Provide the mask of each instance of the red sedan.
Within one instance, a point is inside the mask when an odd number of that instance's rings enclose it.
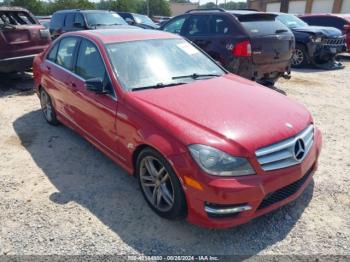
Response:
[[[314,125],[311,115],[303,106],[276,92],[227,72],[204,53],[179,36],[158,31],[130,29],[75,32],[66,34],[54,41],[47,51],[36,57],[34,64],[35,87],[40,99],[44,116],[49,123],[55,125],[61,123],[75,130],[130,173],[138,178],[140,186],[147,203],[159,215],[169,219],[186,218],[192,223],[207,227],[225,228],[244,223],[296,199],[310,182],[316,169],[321,146],[321,133]]]

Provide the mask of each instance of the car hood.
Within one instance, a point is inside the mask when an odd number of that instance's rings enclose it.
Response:
[[[297,32],[312,33],[310,34],[323,35],[329,37],[338,37],[342,35],[341,31],[335,28],[331,27],[313,26],[305,26],[307,27],[293,28],[292,30]]]
[[[201,143],[214,146],[218,148],[223,144],[234,144],[238,150],[232,153],[248,154],[263,146],[285,139],[298,133],[305,128],[312,121],[311,116],[305,107],[291,100],[286,96],[250,81],[234,75],[227,75],[206,80],[198,80],[188,84],[164,88],[135,91],[127,94],[134,100],[153,111],[151,115],[158,118],[158,125],[165,127],[185,144]]]

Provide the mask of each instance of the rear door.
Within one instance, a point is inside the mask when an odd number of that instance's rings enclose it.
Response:
[[[212,43],[212,39],[210,36],[210,14],[192,14],[186,21],[182,29],[181,34],[183,35],[198,46],[207,52],[209,51],[209,48]]]
[[[239,20],[246,31],[250,38],[252,51],[252,59],[254,64],[265,64],[282,62],[291,60],[295,45],[294,34],[284,25],[275,19],[275,15],[257,13],[259,14],[251,14],[239,16]]]
[[[62,38],[60,42],[55,44],[50,50],[46,58],[45,62],[41,65],[44,73],[42,81],[45,88],[53,99],[54,105],[56,110],[67,119],[73,122],[72,119],[72,114],[69,109],[74,99],[71,94],[71,80],[74,62],[74,59],[76,55],[76,47],[79,43],[79,39],[75,37],[66,37]]]
[[[28,13],[24,11],[0,11],[0,59],[15,57],[21,56],[32,55],[42,52],[46,48],[50,41],[50,36],[48,31],[41,25]]]

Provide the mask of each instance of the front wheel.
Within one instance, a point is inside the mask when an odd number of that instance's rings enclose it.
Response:
[[[57,125],[59,124],[59,120],[58,122],[56,115],[51,99],[47,93],[43,88],[41,88],[40,93],[40,99],[41,107],[44,117],[49,124],[53,125]]]
[[[294,55],[293,53],[292,60],[292,67],[299,68],[305,67],[305,66],[309,64],[308,57],[306,50],[306,49],[303,45],[299,44],[297,44],[295,48]]]
[[[169,219],[178,219],[186,217],[187,209],[185,196],[180,182],[168,161],[158,152],[150,148],[146,148],[139,154],[137,162],[137,174],[142,192],[149,206],[160,216]]]

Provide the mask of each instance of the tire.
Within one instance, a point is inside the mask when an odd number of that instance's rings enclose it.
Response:
[[[259,80],[258,83],[265,86],[270,88],[274,87],[275,84],[279,77],[275,78],[270,78]]]
[[[55,126],[59,124],[59,122],[56,116],[55,110],[52,104],[51,98],[49,96],[46,91],[42,88],[40,90],[40,99],[41,109],[43,113],[45,120],[50,124]]]
[[[168,161],[158,152],[155,150],[150,148],[146,148],[138,155],[136,167],[136,174],[138,178],[140,188],[146,201],[152,210],[161,217],[172,220],[185,218],[187,214],[187,207],[184,193],[180,182]]]
[[[305,46],[301,44],[296,44],[295,51],[292,58],[292,67],[297,68],[302,68],[308,65],[309,63],[309,58]]]

